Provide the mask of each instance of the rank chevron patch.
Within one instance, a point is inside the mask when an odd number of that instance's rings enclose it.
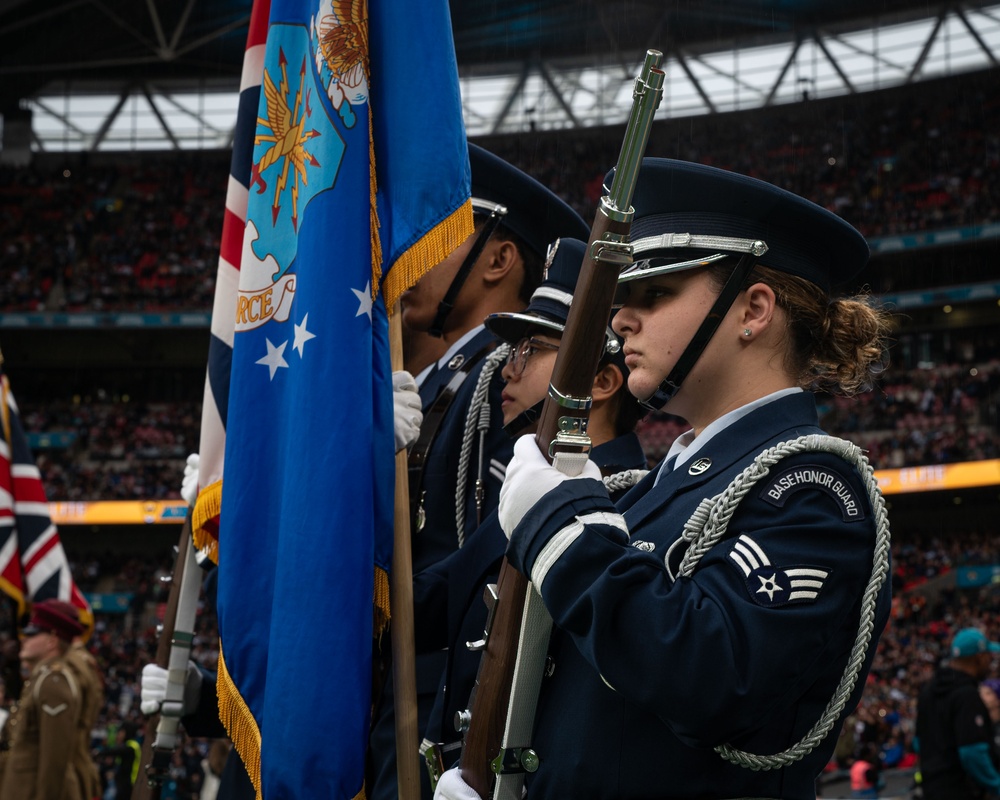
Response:
[[[811,566],[797,566],[775,567],[761,546],[744,533],[733,544],[729,557],[731,561],[742,574],[751,600],[763,607],[778,607],[795,604],[815,603],[830,573],[829,569]]]

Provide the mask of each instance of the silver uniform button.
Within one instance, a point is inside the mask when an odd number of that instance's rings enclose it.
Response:
[[[453,371],[457,370],[464,364],[465,360],[465,356],[462,354],[457,354],[448,361],[447,368]]]

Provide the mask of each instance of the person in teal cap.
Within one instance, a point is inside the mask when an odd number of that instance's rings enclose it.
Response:
[[[990,641],[980,629],[969,627],[956,632],[949,649],[949,658],[922,689],[918,699],[916,730],[919,753],[923,800],[976,800],[1000,793],[1000,759],[993,744],[993,727],[988,710],[980,695],[979,684],[991,674],[995,653],[1000,652],[1000,643]]]

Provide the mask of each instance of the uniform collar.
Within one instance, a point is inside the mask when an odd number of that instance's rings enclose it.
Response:
[[[623,511],[628,510],[627,522],[631,528],[654,513],[678,492],[695,489],[737,463],[757,455],[770,441],[794,438],[805,433],[820,433],[814,398],[810,392],[788,392],[763,404],[757,405],[718,430],[725,430],[725,436],[704,438],[696,458],[687,469],[676,469],[660,478],[658,470],[653,481],[648,477],[623,499]]]
[[[696,436],[693,429],[684,432],[674,441],[664,460],[676,455],[675,468],[691,460],[696,453],[700,450],[717,434],[724,429],[728,428],[754,410],[791,394],[802,393],[802,389],[798,387],[792,387],[777,391],[746,404],[723,415],[706,426],[700,434]]]
[[[445,369],[454,357],[460,353],[465,346],[485,330],[485,326],[481,324],[471,329],[461,336],[437,361],[430,364],[421,371],[414,379],[419,389],[432,374]]]

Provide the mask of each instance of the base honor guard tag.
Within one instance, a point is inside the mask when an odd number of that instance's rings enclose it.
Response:
[[[789,468],[776,474],[760,493],[760,499],[778,507],[783,507],[790,496],[802,490],[818,490],[829,496],[837,505],[845,522],[861,521],[865,519],[864,505],[847,481],[836,472],[825,466],[805,464]]]

